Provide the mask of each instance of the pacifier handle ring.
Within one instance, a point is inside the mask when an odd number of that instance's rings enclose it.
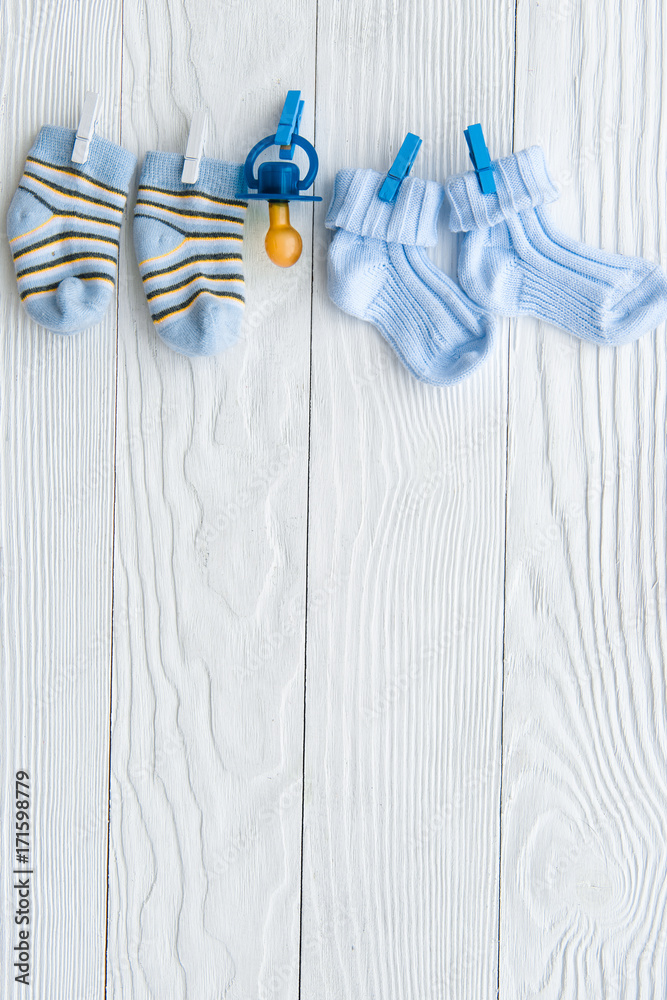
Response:
[[[245,179],[248,188],[258,189],[259,185],[258,179],[254,173],[254,163],[258,156],[268,148],[275,144],[275,135],[264,138],[254,145],[246,158],[244,167]]]
[[[318,171],[319,162],[317,154],[312,144],[296,133],[292,138],[294,144],[298,145],[307,153],[309,160],[309,167],[305,177],[298,181],[297,186],[298,190],[307,190],[313,183]]]
[[[259,189],[259,181],[254,172],[254,163],[259,155],[272,145],[276,145],[276,133],[259,141],[251,150],[246,159],[244,169],[247,188]],[[317,174],[319,162],[316,152],[312,144],[298,134],[294,134],[291,142],[303,148],[309,157],[309,168],[304,178],[299,180],[297,184],[297,190],[305,190],[311,186]]]

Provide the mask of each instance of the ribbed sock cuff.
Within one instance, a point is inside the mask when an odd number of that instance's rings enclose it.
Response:
[[[139,184],[164,189],[169,191],[191,193],[198,192],[237,201],[241,206],[248,203],[237,197],[237,193],[242,190],[244,165],[203,157],[200,162],[199,176],[196,184],[182,184],[181,179],[185,156],[176,153],[152,151],[147,153],[142,167]]]
[[[82,174],[99,182],[127,193],[137,160],[136,156],[129,151],[96,134],[92,136],[87,161],[83,164],[73,163],[71,158],[76,136],[76,130],[51,125],[42,127],[28,155],[56,167],[70,167],[73,172]]]
[[[449,178],[445,184],[445,191],[451,207],[449,226],[450,230],[457,232],[488,228],[511,216],[554,201],[558,198],[558,193],[547,169],[543,151],[540,146],[532,146],[515,154],[492,162],[492,170],[497,190],[495,194],[484,195],[481,191],[476,173],[471,171]]]
[[[324,225],[330,229],[340,228],[357,235],[373,238],[388,242],[419,246],[434,246],[438,243],[437,220],[444,196],[443,188],[437,183],[416,178],[406,178],[400,185],[395,202],[389,203],[378,199],[378,193],[386,175],[373,170],[341,170],[336,175],[333,195]]]

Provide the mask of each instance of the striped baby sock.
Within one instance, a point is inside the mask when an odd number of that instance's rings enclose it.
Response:
[[[493,344],[496,326],[494,317],[473,303],[454,282],[431,262],[424,248],[438,243],[437,221],[444,193],[440,184],[415,178],[403,179],[394,204],[383,201],[377,195],[386,176],[373,170],[342,170],[336,175],[334,192],[324,225],[336,230],[328,252],[328,290],[332,301],[346,312],[374,324],[408,370],[421,381],[438,386],[454,384],[470,374],[483,362]]]
[[[667,276],[657,265],[641,258],[609,253],[569,238],[556,229],[543,206],[558,198],[540,147],[534,146],[491,163],[497,193],[482,194],[474,170],[448,179],[445,188],[451,207],[450,230],[463,233],[458,265],[459,282],[469,295],[483,307],[508,317],[527,313],[597,344],[616,345],[635,340],[667,319]]]
[[[77,131],[53,126],[43,126],[29,153],[22,178],[10,204],[7,220],[7,232],[14,262],[21,301],[30,317],[50,330],[63,334],[78,332],[102,320],[112,295],[116,279],[120,228],[129,185],[137,160],[133,154],[97,135],[92,138],[86,163],[74,164],[71,158]]]
[[[134,213],[134,246],[153,322],[160,336],[172,349],[188,356],[215,355],[237,341],[244,310],[244,281],[242,267],[243,226],[247,203],[234,197],[242,184],[243,166],[207,158],[201,158],[199,177],[195,184],[182,184],[183,155],[149,151],[143,164]]]

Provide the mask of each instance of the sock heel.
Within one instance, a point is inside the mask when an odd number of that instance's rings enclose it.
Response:
[[[11,201],[7,216],[6,228],[8,238],[11,244],[45,226],[54,217],[52,212],[44,205],[39,202],[29,191],[19,188],[15,193]]]
[[[338,230],[331,243],[328,256],[328,293],[333,302],[340,308],[358,318],[364,318],[369,308],[380,292],[386,280],[388,264],[378,258],[378,241],[360,237],[343,230]]]
[[[520,273],[515,255],[512,250],[507,227],[500,224],[491,229],[472,231],[464,236],[459,256],[458,273],[460,284],[471,299],[490,311],[503,315],[515,315],[519,310],[520,288]]]

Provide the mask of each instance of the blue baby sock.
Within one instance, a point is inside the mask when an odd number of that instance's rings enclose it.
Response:
[[[484,360],[494,340],[495,322],[492,316],[479,308],[429,259],[423,248],[437,244],[437,220],[444,193],[440,184],[411,177],[402,181],[395,203],[388,203],[377,198],[385,175],[372,170],[342,170],[336,175],[334,193],[324,225],[336,230],[328,254],[328,292],[334,303],[349,314],[374,324],[404,364],[419,380],[435,385],[453,384],[468,375]]]
[[[46,328],[62,334],[75,333],[101,320],[112,296],[116,279],[120,228],[129,185],[136,163],[135,155],[96,135],[91,140],[87,162],[75,165],[71,160],[76,130],[44,125],[29,153],[22,178],[10,204],[7,220],[7,232],[15,266],[21,301],[30,316]]]
[[[242,184],[243,166],[202,157],[197,183],[182,184],[183,155],[149,151],[143,164],[134,213],[134,245],[153,322],[161,338],[175,351],[190,356],[218,354],[238,339],[244,308],[242,257],[243,229],[247,203],[234,197]]]
[[[551,224],[543,205],[558,198],[540,147],[534,146],[493,162],[492,167],[497,193],[482,195],[474,170],[448,179],[445,188],[451,207],[450,230],[464,233],[458,261],[458,279],[471,298],[487,309],[509,317],[527,313],[599,344],[616,345],[635,340],[667,319],[667,276],[658,266],[640,258],[607,253],[564,236]]]

